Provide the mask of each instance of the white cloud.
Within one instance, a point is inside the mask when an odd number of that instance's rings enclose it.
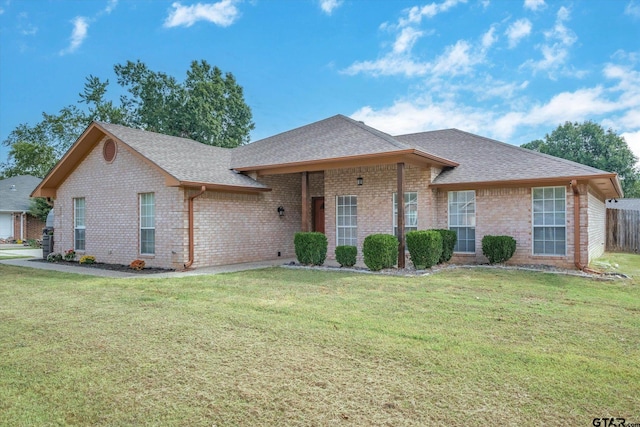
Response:
[[[402,29],[400,33],[397,37],[395,42],[393,48],[394,53],[403,53],[412,49],[415,43],[424,33],[423,31],[419,31],[411,27],[407,27]]]
[[[107,5],[104,9],[103,12],[107,14],[110,14],[116,7],[118,3],[118,0],[108,0]]]
[[[570,10],[562,6],[558,12],[554,27],[544,32],[546,43],[542,44],[537,47],[541,52],[543,57],[539,60],[528,60],[522,66],[529,67],[535,72],[547,72],[551,79],[555,79],[556,72],[561,72],[566,75],[571,75],[575,77],[579,77],[585,73],[580,71],[571,70],[565,67],[569,54],[569,48],[577,41],[577,37],[574,32],[565,26],[564,22],[570,18]]]
[[[524,3],[524,7],[525,9],[529,9],[533,11],[537,11],[539,9],[546,7],[545,1],[543,0],[525,0]]]
[[[437,58],[431,70],[434,75],[443,75],[452,76],[464,74],[468,74],[471,70],[472,66],[482,61],[482,58],[478,55],[474,55],[471,51],[471,46],[466,41],[460,40],[455,45],[447,47],[442,55]]]
[[[327,15],[331,15],[333,11],[337,8],[342,5],[342,0],[320,0],[320,6],[323,12],[327,14]]]
[[[89,23],[88,19],[84,17],[77,17],[72,21],[74,27],[70,39],[70,43],[68,47],[60,51],[60,55],[64,55],[75,52],[79,48],[86,38],[88,33]]]
[[[486,49],[490,48],[497,40],[497,36],[495,34],[495,26],[493,26],[483,35],[482,40],[482,46],[485,50]]]
[[[374,76],[387,75],[404,75],[408,77],[421,76],[426,75],[432,64],[417,62],[405,55],[399,55],[389,54],[375,61],[364,61],[356,62],[347,68],[341,71],[343,74],[352,75],[356,75],[361,73],[370,74]]]
[[[208,21],[222,27],[226,27],[232,25],[239,17],[239,12],[235,5],[237,0],[222,0],[216,3],[199,3],[189,6],[184,6],[178,2],[174,2],[172,5],[173,10],[171,10],[164,23],[164,27],[169,28],[180,26],[190,27],[195,23],[199,21]]]
[[[619,135],[625,138],[624,139],[631,150],[638,159],[638,161],[635,166],[640,169],[640,130],[633,132],[625,132]]]
[[[532,28],[531,22],[527,19],[520,19],[509,26],[505,32],[506,35],[509,41],[509,47],[513,48],[517,46],[521,39],[530,35]]]
[[[625,10],[625,14],[637,19],[639,19],[640,17],[640,4],[636,3],[636,0],[632,0],[626,5]]]
[[[428,18],[432,18],[440,13],[445,12],[460,3],[466,3],[468,0],[446,0],[441,3],[432,3],[421,7],[415,6],[409,9],[405,10],[406,17],[399,18],[398,27],[402,28],[411,25],[419,25],[424,17]]]

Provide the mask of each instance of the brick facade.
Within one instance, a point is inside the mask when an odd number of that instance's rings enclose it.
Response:
[[[122,144],[118,144],[117,156],[113,162],[106,162],[102,155],[102,139],[58,188],[55,204],[55,252],[62,252],[73,247],[73,198],[85,197],[86,207],[86,250],[79,254],[94,255],[99,262],[128,264],[139,257],[150,266],[181,268],[188,259],[188,198],[199,190],[167,187],[162,172]],[[263,176],[256,178],[273,191],[248,194],[214,191],[208,191],[194,199],[194,267],[294,257],[293,234],[301,230],[302,212],[302,173]],[[328,257],[333,259],[336,242],[336,197],[349,195],[357,197],[357,242],[359,256],[362,260],[362,244],[366,236],[376,233],[393,234],[393,195],[397,189],[397,166],[393,164],[330,170],[308,174],[307,213],[311,230],[313,217],[311,200],[315,197],[325,197],[325,231],[329,242]],[[566,186],[566,222],[567,250],[565,256],[532,256],[532,188],[476,188],[476,245],[474,254],[456,254],[452,261],[458,263],[483,263],[488,261],[482,254],[481,242],[484,235],[511,235],[518,241],[516,253],[509,264],[546,264],[572,268],[574,264],[573,192]],[[448,192],[428,187],[441,169],[407,166],[405,172],[405,191],[418,193],[418,229],[448,228]],[[580,184],[581,258],[583,263],[602,253],[604,235],[604,201],[594,191]],[[155,256],[144,256],[139,253],[139,193],[155,193]],[[286,210],[284,216],[279,216],[277,210],[280,205]],[[363,185],[356,185],[359,177],[363,178]]]
[[[45,225],[41,220],[27,213],[23,214],[22,212],[16,212],[11,214],[13,225],[13,239],[17,240],[21,239],[25,241],[32,239],[38,240],[42,238],[42,230]]]

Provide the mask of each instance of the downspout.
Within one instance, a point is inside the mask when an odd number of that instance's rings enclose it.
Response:
[[[184,268],[186,269],[190,268],[194,261],[194,199],[202,195],[206,190],[206,188],[203,184],[200,191],[194,195],[189,197],[188,208],[188,237],[189,257],[188,261],[184,264]]]
[[[571,180],[570,185],[573,191],[574,199],[573,205],[574,209],[574,263],[577,268],[582,271],[596,272],[592,270],[587,268],[587,266],[583,265],[580,260],[581,247],[580,230],[580,194],[578,186],[577,180],[573,179],[575,180]]]

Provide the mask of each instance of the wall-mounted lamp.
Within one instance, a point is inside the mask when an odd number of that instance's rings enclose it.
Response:
[[[280,205],[277,209],[278,214],[280,217],[284,216],[285,212],[285,209],[281,206]]]
[[[362,186],[363,184],[363,179],[362,177],[358,177],[357,180],[357,184],[358,186]]]

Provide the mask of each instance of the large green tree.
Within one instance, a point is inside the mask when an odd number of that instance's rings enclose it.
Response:
[[[183,82],[165,73],[151,70],[140,61],[115,64],[114,69],[118,85],[127,92],[120,96],[118,104],[109,98],[109,81],[91,75],[87,77],[78,101],[84,108],[72,105],[63,108],[56,114],[43,113],[41,121],[34,125],[24,123],[17,126],[3,143],[10,148],[7,162],[0,165],[0,177],[28,174],[43,177],[55,163],[70,147],[93,120],[125,125],[146,130],[193,139],[206,144],[232,148],[249,142],[250,132],[254,127],[250,108],[245,102],[242,88],[231,73],[225,73],[203,60],[192,62]]]
[[[640,197],[640,170],[635,166],[638,160],[624,139],[611,129],[606,130],[601,126],[589,120],[583,123],[569,122],[559,126],[542,140],[534,140],[521,146],[525,148],[573,161],[605,171],[618,173],[626,197]]]

